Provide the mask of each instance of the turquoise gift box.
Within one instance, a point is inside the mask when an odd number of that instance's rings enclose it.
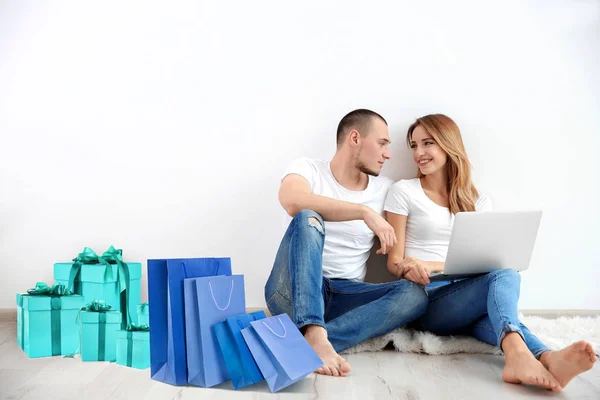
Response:
[[[150,365],[150,352],[149,331],[132,331],[118,330],[116,363],[125,366],[140,369],[147,369]]]
[[[137,306],[137,321],[138,325],[145,325],[149,326],[149,306],[147,302]]]
[[[124,329],[130,321],[137,324],[137,306],[140,302],[140,281],[142,273],[141,263],[131,262],[121,262],[121,250],[116,250],[112,247],[101,256],[97,256],[93,250],[87,248],[72,262],[54,264],[54,277],[57,282],[66,286],[74,292],[83,296],[85,301],[89,303],[96,299],[104,301],[115,310],[121,312],[122,318],[121,328]],[[129,313],[129,321],[127,319]]]
[[[81,321],[81,357],[82,361],[116,361],[116,356],[117,334],[121,327],[121,312],[111,310],[109,311],[81,311],[80,319]]]
[[[71,355],[77,353],[79,346],[79,325],[77,319],[80,310],[85,303],[84,298],[79,295],[53,296],[41,295],[33,295],[17,293],[16,297],[17,307],[17,334],[18,344],[28,356],[32,358],[62,355]]]

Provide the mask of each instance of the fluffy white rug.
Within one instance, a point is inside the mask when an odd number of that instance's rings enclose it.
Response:
[[[380,351],[391,341],[398,352],[422,353],[434,355],[443,355],[459,353],[475,353],[502,354],[497,347],[479,341],[471,337],[461,336],[454,336],[442,337],[426,332],[422,332],[401,328],[379,337],[369,340],[341,353],[350,354],[366,351]],[[560,317],[556,319],[547,319],[539,317],[521,315],[520,319],[541,341],[554,350],[563,348],[574,342],[581,340],[586,340],[594,346],[596,353],[600,355],[600,317]]]

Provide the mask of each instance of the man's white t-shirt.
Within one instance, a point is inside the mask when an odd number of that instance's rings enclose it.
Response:
[[[388,193],[384,209],[388,212],[408,216],[406,229],[405,250],[405,256],[412,257],[425,261],[445,262],[455,217],[448,209],[437,204],[427,196],[423,189],[419,178],[407,180],[400,180],[391,187]],[[475,206],[477,211],[492,211],[492,204],[488,197],[480,195]]]
[[[366,274],[366,264],[372,247],[374,243],[374,234],[368,227],[362,219],[353,221],[337,222],[325,221],[325,238],[323,254],[323,276],[332,279],[346,279],[363,281]],[[290,174],[297,174],[303,177],[309,182],[312,193],[339,200],[368,206],[382,215],[386,195],[393,182],[390,178],[369,176],[369,182],[367,188],[362,191],[353,191],[345,188],[338,183],[332,174],[329,161],[314,160],[306,158],[296,160],[286,169],[284,177]],[[286,221],[291,221],[291,217]]]

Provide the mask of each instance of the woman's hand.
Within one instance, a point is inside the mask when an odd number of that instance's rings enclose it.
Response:
[[[422,285],[426,285],[430,283],[430,270],[426,262],[412,257],[406,257],[400,261],[395,263],[397,268],[400,273],[401,270],[403,278]]]

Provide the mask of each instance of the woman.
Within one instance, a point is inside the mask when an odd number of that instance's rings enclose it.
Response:
[[[505,365],[502,375],[504,381],[512,383],[529,383],[559,392],[575,376],[591,368],[597,359],[592,345],[582,340],[559,351],[551,351],[519,321],[517,304],[520,290],[520,275],[512,269],[497,270],[484,275],[451,282],[429,282],[430,273],[443,271],[455,214],[459,212],[490,211],[491,203],[487,197],[480,195],[471,180],[470,166],[458,127],[448,116],[437,114],[418,118],[408,129],[407,140],[419,169],[418,178],[398,181],[389,191],[385,206],[387,219],[394,228],[398,240],[388,257],[388,270],[396,276],[424,285],[429,296],[428,310],[416,323],[417,327],[439,335],[468,334],[480,340],[500,347],[505,356]]]

